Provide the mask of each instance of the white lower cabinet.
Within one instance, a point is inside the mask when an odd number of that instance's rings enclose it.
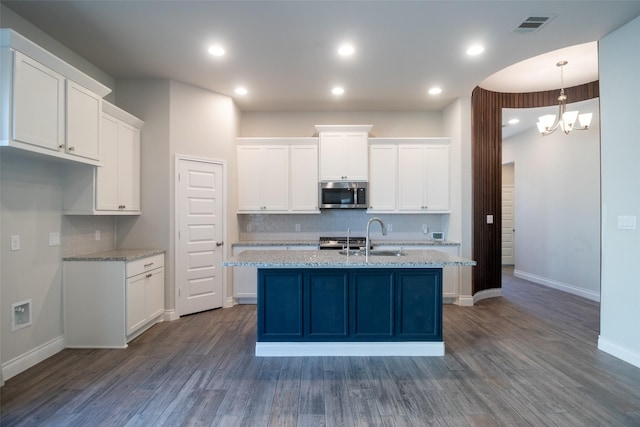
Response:
[[[233,267],[233,292],[234,298],[238,304],[257,304],[257,267]],[[233,256],[236,256],[242,252],[249,250],[318,250],[318,245],[293,245],[289,246],[285,245],[274,245],[262,246],[248,245],[244,246],[236,245],[233,248]]]
[[[448,303],[457,303],[459,297],[460,267],[451,266],[443,267],[443,302]],[[386,250],[400,250],[404,251],[419,250],[435,250],[458,256],[460,255],[460,250],[458,245],[412,245],[408,246],[388,245],[381,244],[375,246],[375,249]]]
[[[130,261],[88,260],[79,260],[63,261],[64,330],[66,347],[77,348],[125,348],[128,342],[162,319],[164,308],[164,253]]]

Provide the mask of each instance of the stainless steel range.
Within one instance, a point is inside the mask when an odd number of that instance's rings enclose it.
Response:
[[[347,247],[347,237],[319,237],[319,245],[320,249],[335,249],[339,250],[343,249]],[[366,244],[366,237],[349,237],[349,249],[357,249],[364,248]]]

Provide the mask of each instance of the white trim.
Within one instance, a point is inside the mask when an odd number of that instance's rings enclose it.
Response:
[[[502,289],[500,288],[494,288],[490,289],[486,289],[478,292],[473,295],[473,303],[470,305],[473,305],[480,301],[485,299],[497,297],[501,297],[502,295]]]
[[[514,276],[538,284],[583,297],[600,303],[600,293],[598,292],[588,290],[565,283],[557,281],[521,271],[522,270],[514,270]]]
[[[256,342],[255,355],[259,357],[287,357],[310,356],[444,356],[445,352],[444,341],[435,342]]]
[[[174,209],[174,218],[173,222],[174,230],[173,260],[174,270],[174,287],[175,309],[176,314],[179,318],[181,312],[179,307],[178,282],[178,275],[176,258],[178,254],[179,238],[178,240],[179,227],[175,226],[178,219],[178,208],[177,193],[179,186],[178,178],[179,174],[179,165],[180,161],[191,161],[219,165],[222,167],[223,185],[223,204],[222,209],[223,215],[222,222],[223,238],[224,246],[222,262],[227,261],[227,248],[232,247],[229,243],[227,230],[228,218],[227,214],[228,200],[228,173],[226,160],[213,159],[176,154],[174,165],[174,195],[173,199]],[[227,283],[228,277],[226,268],[222,268],[222,278],[223,286],[222,293],[223,307],[228,298],[227,293]]]
[[[458,300],[460,306],[473,306],[474,304],[474,297],[472,296],[466,296],[461,295]]]
[[[639,368],[640,368],[640,354],[626,347],[621,346],[606,339],[599,335],[598,342],[598,349],[618,358]]]
[[[223,308],[229,308],[234,306],[235,304],[234,299],[232,296],[228,296],[225,300],[225,302],[223,306]],[[226,287],[226,284],[225,285]]]
[[[64,336],[59,336],[7,362],[2,365],[2,376],[4,381],[5,381],[22,372],[32,367],[66,348],[64,347]]]
[[[165,309],[164,314],[162,318],[163,321],[171,321],[178,320],[179,318],[175,309]]]

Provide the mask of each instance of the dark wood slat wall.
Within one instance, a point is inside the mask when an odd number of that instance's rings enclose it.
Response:
[[[502,108],[531,108],[553,106],[558,104],[559,89],[547,91],[526,93],[503,93],[489,91],[476,86],[472,94],[472,136],[473,222],[473,259],[477,260],[477,265],[473,270],[472,290],[473,294],[483,290],[501,287],[501,228],[502,214],[501,210],[502,130]],[[565,93],[570,103],[577,102],[599,97],[599,82],[595,81],[582,85],[566,88]],[[493,224],[487,224],[487,215],[493,215],[494,219]]]

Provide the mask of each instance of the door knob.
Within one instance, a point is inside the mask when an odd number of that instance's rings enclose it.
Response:
[[[222,241],[220,242],[216,242],[216,246],[218,247],[222,246],[224,242]]]

